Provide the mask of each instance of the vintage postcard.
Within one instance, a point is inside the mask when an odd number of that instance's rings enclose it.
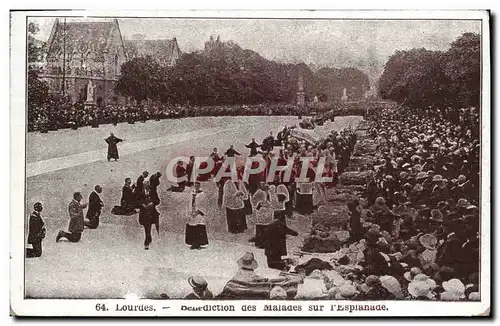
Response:
[[[488,11],[153,11],[11,11],[11,255],[11,314],[17,316],[157,316],[161,317],[354,316],[489,316],[491,299],[490,144],[490,31]]]

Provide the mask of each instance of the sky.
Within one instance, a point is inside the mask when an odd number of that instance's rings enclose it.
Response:
[[[446,50],[455,39],[465,32],[480,33],[480,21],[464,20],[328,20],[274,19],[182,19],[160,18],[119,18],[118,22],[124,39],[131,39],[134,34],[142,34],[148,39],[176,38],[182,52],[190,52],[203,49],[204,43],[212,35],[219,35],[222,41],[232,40],[242,47],[256,51],[265,58],[282,62],[313,64],[317,66],[342,67],[355,67],[361,69],[373,79],[378,78],[389,56],[397,50],[425,47],[430,50]],[[29,19],[39,24],[40,31],[36,37],[44,42],[48,39],[55,18],[38,17]],[[68,19],[67,21],[82,21],[83,19]]]

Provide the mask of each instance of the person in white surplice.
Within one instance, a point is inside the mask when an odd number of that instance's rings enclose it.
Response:
[[[189,219],[186,225],[185,239],[185,243],[191,246],[190,249],[203,249],[203,246],[208,245],[208,238],[206,226],[208,202],[206,194],[201,189],[201,184],[197,181],[194,185],[194,189],[190,192],[188,197],[189,201],[186,205],[187,207]]]
[[[269,186],[263,182],[261,182],[260,189],[257,190],[252,197],[252,205],[254,209],[255,213],[256,221],[255,232],[255,236],[250,239],[249,238],[249,242],[254,242],[256,247],[263,247],[263,242],[262,235],[267,225],[268,225],[272,222],[275,210],[279,209],[279,205],[274,186]]]

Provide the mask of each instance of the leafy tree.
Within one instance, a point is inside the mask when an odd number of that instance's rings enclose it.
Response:
[[[384,71],[379,80],[379,93],[382,98],[387,99],[417,107],[450,107],[478,106],[480,94],[480,36],[472,33],[466,33],[451,44],[451,48],[444,52],[438,51],[430,51],[423,48],[406,51],[396,51],[388,60],[385,65]]]
[[[146,99],[151,99],[155,100],[160,99],[160,94],[165,93],[166,92],[164,71],[162,67],[155,59],[150,56],[138,57],[124,63],[121,67],[121,75],[116,85],[115,89],[119,94],[132,97],[139,102]]]
[[[444,68],[447,75],[453,82],[450,91],[456,95],[454,104],[457,106],[479,106],[480,99],[481,65],[480,67],[481,57],[481,42],[479,34],[469,33],[465,33],[452,43],[450,48],[444,55]]]
[[[35,42],[35,35],[39,32],[39,28],[36,23],[30,22],[28,25],[28,63],[27,86],[28,110],[31,111],[41,108],[42,106],[50,101],[49,90],[48,83],[40,78],[41,70],[37,64],[40,64],[41,54],[43,50],[42,47]]]
[[[296,103],[299,75],[303,77],[306,99],[311,100],[318,91],[318,87],[321,83],[318,78],[306,64],[285,64],[265,59],[254,51],[242,48],[232,42],[223,42],[219,41],[211,43],[202,51],[182,55],[175,66],[158,73],[161,69],[144,59],[130,61],[122,66],[122,76],[118,82],[117,89],[121,94],[134,97],[139,100],[146,98],[155,98],[164,102],[187,103],[201,105],[222,105],[273,103],[279,102]],[[367,75],[356,69],[342,69],[333,83],[345,85],[354,94],[359,97],[363,89],[369,85]],[[149,79],[148,74],[154,74],[154,81]]]
[[[27,80],[28,84],[28,108],[39,108],[49,101],[49,88],[47,82],[39,78],[39,73],[40,73],[38,69],[32,67],[28,67],[28,76]]]

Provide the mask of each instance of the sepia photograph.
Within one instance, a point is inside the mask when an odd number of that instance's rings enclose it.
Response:
[[[490,185],[490,100],[489,15],[488,11],[378,12],[229,12],[101,13],[93,11],[11,11],[11,78],[19,79],[11,84],[11,175],[17,175],[11,186],[11,312],[18,316],[64,315],[129,316],[458,316],[489,315],[491,274]]]

